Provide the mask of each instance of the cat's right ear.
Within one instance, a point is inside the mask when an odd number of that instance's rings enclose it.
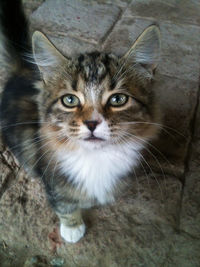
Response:
[[[37,64],[40,71],[43,79],[45,83],[46,83],[54,77],[55,77],[57,73],[59,73],[60,68],[65,64],[65,65],[68,63],[69,59],[65,58],[54,46],[45,36],[45,35],[38,31],[35,31],[32,37],[32,41],[33,53],[36,64]]]

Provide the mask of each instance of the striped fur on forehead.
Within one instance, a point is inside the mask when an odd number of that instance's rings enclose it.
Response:
[[[110,54],[101,53],[96,51],[95,52],[89,53],[83,55],[83,54],[78,57],[77,64],[78,69],[79,73],[87,83],[101,83],[101,81],[107,76],[105,75],[113,76],[117,68],[118,61],[116,57]]]
[[[85,88],[89,89],[93,89],[93,93],[100,95],[99,94],[106,90],[112,91],[113,90],[123,90],[125,87],[129,92],[131,87],[131,91],[135,88],[144,91],[141,93],[145,94],[146,93],[143,89],[150,86],[152,80],[152,76],[147,73],[141,65],[136,63],[131,65],[129,61],[122,59],[120,59],[116,56],[112,54],[108,54],[95,51],[95,52],[83,54],[79,56],[75,62],[77,72],[76,73],[76,77],[73,82],[73,89],[76,90],[84,91]]]

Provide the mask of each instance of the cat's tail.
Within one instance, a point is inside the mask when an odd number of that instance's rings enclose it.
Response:
[[[34,64],[27,60],[26,59],[27,55],[32,55],[31,41],[29,35],[29,25],[23,10],[23,6],[21,0],[0,0],[0,50],[1,53],[0,58],[0,64],[6,65],[6,70],[9,66],[10,71],[15,73],[20,71],[27,70],[32,70],[35,68]]]

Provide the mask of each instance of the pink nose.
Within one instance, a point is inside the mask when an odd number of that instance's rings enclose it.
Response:
[[[96,120],[92,121],[87,120],[83,122],[85,123],[83,124],[87,124],[86,125],[91,132],[95,132],[93,131],[97,128],[96,127],[100,122]]]

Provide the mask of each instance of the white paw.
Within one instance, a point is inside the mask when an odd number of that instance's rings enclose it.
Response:
[[[75,243],[77,242],[84,236],[86,227],[85,228],[85,224],[82,224],[77,227],[68,227],[62,224],[61,223],[60,229],[60,233],[62,238],[66,241],[71,243]]]

